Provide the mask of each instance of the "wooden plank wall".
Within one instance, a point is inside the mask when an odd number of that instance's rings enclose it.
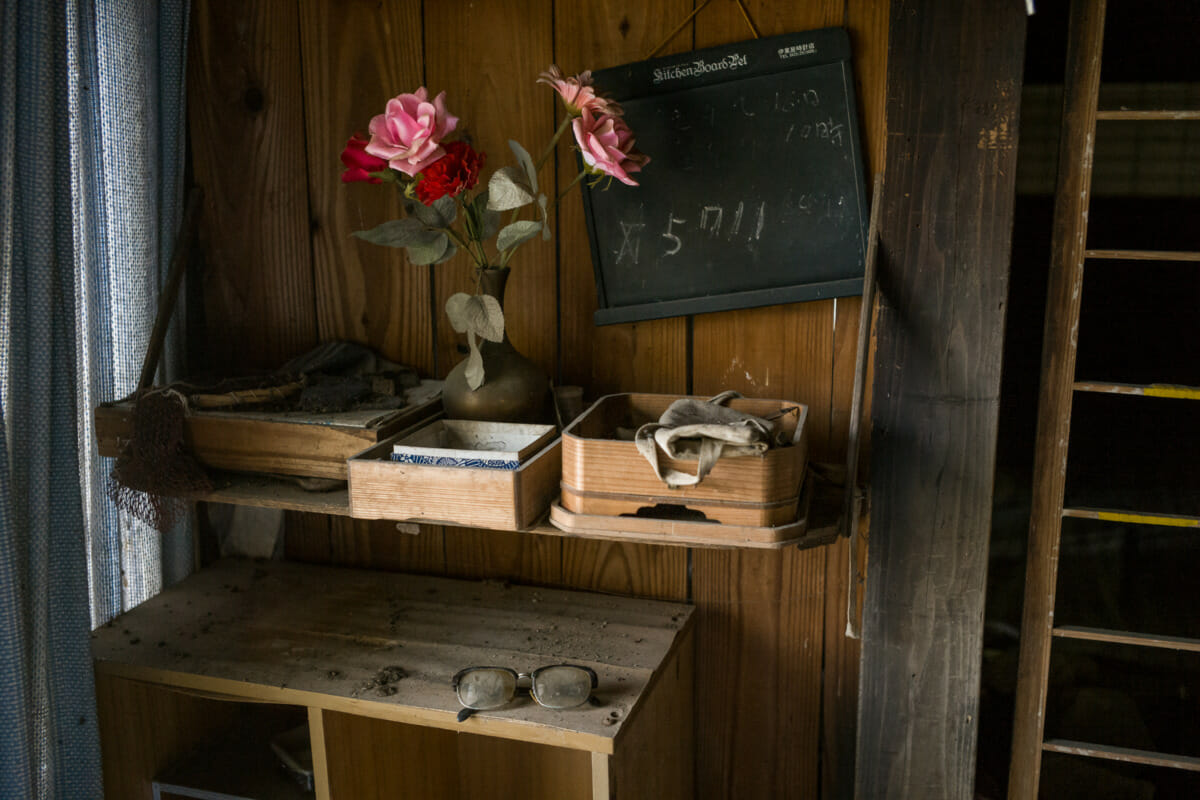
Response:
[[[974,796],[986,574],[999,406],[1001,359],[1014,205],[1020,96],[1025,40],[1025,12],[1021,4],[974,0],[957,3],[893,0],[887,107],[888,137],[907,144],[890,150],[881,219],[880,302],[874,390],[871,553],[863,618],[862,693],[856,796],[867,798],[961,798]],[[950,64],[954,65],[953,80],[930,81]]]
[[[195,0],[188,82],[194,180],[207,190],[203,229],[208,366],[221,370],[269,368],[321,341],[343,338],[369,343],[385,355],[441,377],[461,357],[441,311],[445,298],[468,280],[462,258],[434,268],[408,265],[400,252],[366,245],[348,235],[396,214],[395,203],[378,187],[340,184],[338,156],[349,133],[362,129],[392,95],[423,85],[447,93],[450,107],[493,168],[509,162],[505,139],[515,138],[536,152],[554,131],[559,113],[553,93],[533,80],[551,62],[572,73],[646,58],[693,8],[692,0],[440,0],[351,0],[337,4],[305,0]],[[696,664],[697,784],[699,797],[840,797],[852,791],[858,643],[844,638],[848,551],[844,544],[800,552],[760,553],[604,543],[430,526],[411,536],[390,525],[296,514],[288,521],[288,553],[293,558],[469,577],[486,577],[694,601],[699,609]],[[619,390],[711,394],[731,387],[749,395],[809,403],[813,458],[823,461],[843,460],[859,301],[843,299],[597,328],[591,323],[595,293],[580,200],[572,194],[560,209],[552,242],[526,245],[516,260],[506,299],[512,341],[562,383],[582,385],[588,398]],[[883,166],[888,4],[885,0],[746,0],[746,7],[762,35],[844,25],[851,33],[868,176]],[[752,37],[733,0],[714,0],[662,50],[673,53]],[[565,147],[546,183],[564,185],[575,172]]]

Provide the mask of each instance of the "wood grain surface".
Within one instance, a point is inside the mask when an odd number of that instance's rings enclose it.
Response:
[[[679,635],[690,625],[691,609],[684,605],[568,591],[273,562],[229,560],[194,575],[92,634],[97,672],[233,698],[310,707],[432,727],[599,752],[613,752],[613,741],[656,670],[675,649]],[[550,663],[579,663],[593,668],[601,679],[596,692],[605,705],[553,711],[528,702],[476,714],[467,726],[454,719],[460,707],[448,680],[463,666],[494,665],[525,671]],[[389,682],[389,692],[377,691],[372,677],[391,665],[401,667],[404,677]]]
[[[435,371],[433,344],[435,322],[429,300],[430,268],[408,264],[402,250],[375,246],[351,237],[352,231],[369,229],[400,214],[399,193],[386,186],[341,183],[339,157],[350,135],[365,132],[372,116],[383,113],[387,100],[422,84],[424,72],[420,0],[381,3],[360,1],[341,3],[299,3],[299,24],[304,79],[305,141],[307,150],[310,227],[319,334],[323,340],[340,339],[371,343],[386,357],[430,374]]]
[[[887,119],[889,145],[882,211],[879,320],[874,386],[871,474],[871,548],[864,610],[856,794],[863,797],[963,798],[974,792],[985,582],[991,515],[1004,315],[1007,295],[1019,103],[1025,36],[1024,8],[978,0],[943,6],[898,0],[891,4],[892,47],[888,59]],[[937,85],[921,77],[955,63],[954,80]]]
[[[296,3],[282,0],[237,4],[203,0],[193,6],[188,65],[188,108],[193,180],[205,190],[201,226],[207,365],[196,365],[235,374],[243,370],[270,370],[317,344],[319,338],[310,246],[300,44],[294,26],[279,25],[280,20],[294,18]]]
[[[443,317],[445,297],[470,286],[465,258],[430,268],[408,265],[401,254],[349,240],[350,232],[394,214],[394,202],[372,186],[339,184],[337,155],[350,132],[364,127],[383,100],[421,85],[447,92],[451,110],[464,119],[462,132],[488,153],[488,170],[509,162],[508,137],[535,150],[553,131],[561,112],[552,91],[533,80],[552,62],[569,74],[643,59],[694,9],[687,0],[592,0],[503,0],[493,3],[396,1],[326,4],[259,0],[236,7],[209,0],[195,5],[192,109],[196,172],[210,195],[203,235],[219,237],[220,270],[208,279],[214,362],[247,365],[333,336],[357,339],[439,378],[463,357]],[[844,545],[779,553],[744,553],[426,525],[397,527],[394,523],[295,515],[288,519],[287,555],[302,560],[605,590],[634,596],[694,600],[698,606],[696,686],[696,797],[843,797],[849,790],[857,699],[857,645],[843,636],[848,557]],[[751,397],[789,397],[810,405],[811,460],[841,461],[850,400],[858,300],[846,299],[595,328],[595,287],[580,199],[572,192],[553,215],[554,240],[525,244],[514,260],[506,300],[513,342],[559,383],[581,385],[588,400],[613,392],[715,393],[732,387]],[[882,168],[888,4],[885,0],[831,0],[802,4],[747,0],[746,7],[763,35],[845,24],[851,35],[867,172]],[[752,37],[735,3],[712,3],[663,47],[663,54]],[[564,188],[575,175],[575,153],[564,147],[542,175],[542,186]],[[265,71],[273,80],[261,113],[245,111],[246,85],[259,85]],[[767,704],[744,682],[762,673],[768,691],[787,689],[786,698]],[[273,214],[248,213],[245,199],[270,198]]]

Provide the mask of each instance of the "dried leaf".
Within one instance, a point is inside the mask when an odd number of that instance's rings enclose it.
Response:
[[[430,237],[407,246],[407,251],[410,262],[416,265],[426,265],[440,263],[444,258],[450,246],[449,238],[441,231],[425,231]]]
[[[525,174],[532,194],[536,194],[538,190],[538,184],[535,164],[531,156],[519,143],[514,140],[509,140],[508,143],[517,160]]]
[[[448,240],[444,254],[432,263],[437,264],[441,264],[453,258],[457,253],[458,247],[452,240]]]
[[[551,232],[548,223],[547,198],[546,194],[539,194],[537,200],[541,213],[543,224],[543,240],[548,242],[551,238]]]
[[[391,220],[367,231],[355,231],[353,235],[374,244],[393,247],[407,247],[427,241],[431,233],[419,220],[410,218]]]
[[[488,207],[489,192],[485,189],[474,199],[474,208],[479,224],[479,240],[484,241],[494,236],[499,228],[501,217],[500,213]]]
[[[433,205],[427,206],[419,201],[409,199],[405,200],[405,208],[408,213],[429,228],[447,228],[454,222],[457,216],[457,209],[456,204],[450,196],[444,196],[434,201]]]
[[[529,184],[523,171],[516,167],[501,167],[494,172],[489,180],[488,191],[488,209],[495,211],[503,211],[519,208],[534,201],[534,191]]]
[[[497,248],[502,251],[510,250],[537,235],[545,227],[541,221],[519,220],[501,229],[497,238]]]
[[[481,353],[473,333],[468,332],[469,354],[464,374],[468,386],[472,391],[476,390],[484,383],[485,375]]]
[[[504,317],[502,308],[496,299],[488,295],[470,295],[463,293],[456,293],[447,299],[446,312],[455,332],[473,334],[494,342],[502,342],[504,333]]]

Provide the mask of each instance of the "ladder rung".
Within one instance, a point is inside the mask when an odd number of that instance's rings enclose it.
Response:
[[[1182,120],[1200,120],[1200,110],[1188,109],[1146,109],[1142,110],[1122,109],[1111,109],[1107,110],[1097,110],[1096,120],[1135,121]]]
[[[1113,630],[1075,626],[1058,626],[1053,629],[1053,635],[1057,637],[1174,650],[1200,652],[1200,639],[1149,634],[1138,632]]]
[[[1081,391],[1125,395],[1180,399],[1200,400],[1200,387],[1195,387],[1170,384],[1136,384],[1088,381],[1078,381],[1073,384],[1074,391]]]
[[[1069,740],[1054,739],[1043,742],[1042,750],[1080,756],[1194,771],[1200,771],[1200,758],[1189,756],[1168,754],[1136,749],[1094,744]]]
[[[1169,251],[1118,249],[1086,249],[1084,258],[1093,259],[1153,261],[1200,261],[1200,251]]]
[[[1200,516],[1171,514],[1152,512],[1137,512],[1125,510],[1074,507],[1062,509],[1062,516],[1067,517],[1097,520],[1130,524],[1191,528],[1200,528]]]

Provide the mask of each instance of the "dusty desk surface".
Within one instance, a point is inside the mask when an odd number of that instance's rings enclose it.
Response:
[[[572,591],[292,563],[225,560],[195,574],[93,632],[92,650],[98,672],[244,700],[291,704],[611,754],[614,740],[658,669],[685,637],[693,608],[681,604]],[[554,663],[578,663],[595,669],[600,682],[594,695],[603,703],[555,712],[523,696],[501,710],[480,712],[461,724],[455,720],[460,708],[450,683],[459,668],[481,665],[508,666],[522,673]]]

